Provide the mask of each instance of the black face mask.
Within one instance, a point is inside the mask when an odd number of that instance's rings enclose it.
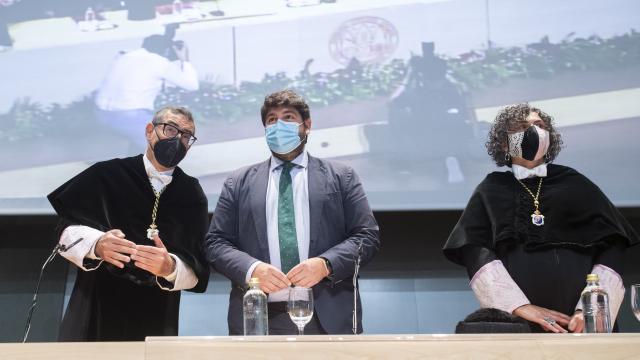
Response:
[[[538,134],[535,127],[531,126],[524,132],[524,136],[521,147],[522,147],[522,157],[526,160],[533,161],[538,150],[539,145],[540,141]]]
[[[163,166],[167,168],[171,168],[177,166],[180,161],[186,156],[187,150],[186,146],[179,140],[181,139],[177,137],[170,139],[162,139],[156,142],[153,148],[153,152],[156,160]]]

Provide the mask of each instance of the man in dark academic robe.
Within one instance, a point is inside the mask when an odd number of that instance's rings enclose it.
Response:
[[[531,322],[533,331],[582,332],[584,323],[579,296],[586,284],[586,275],[592,273],[599,274],[600,284],[609,294],[610,316],[614,322],[624,296],[625,289],[622,281],[623,255],[624,249],[639,242],[639,236],[596,185],[572,168],[547,163],[555,159],[561,147],[560,135],[554,130],[551,116],[524,103],[505,108],[498,114],[487,143],[489,153],[498,166],[509,165],[512,171],[491,173],[478,185],[461,217],[444,246],[444,254],[450,260],[466,267],[471,280],[470,284],[482,308],[495,308],[511,313]]]
[[[195,126],[191,113],[184,108],[167,107],[157,112],[146,128],[146,135],[149,145],[144,155],[96,163],[51,193],[48,198],[60,218],[60,244],[69,249],[60,253],[80,268],[59,335],[59,341],[142,341],[147,336],[178,336],[178,324],[180,289],[204,293],[208,281],[209,271],[200,249],[207,230],[208,221],[207,200],[197,179],[187,175],[177,166],[195,140]]]

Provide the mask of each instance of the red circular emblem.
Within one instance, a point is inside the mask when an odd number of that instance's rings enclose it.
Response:
[[[329,50],[331,55],[334,60],[344,65],[348,64],[353,57],[362,63],[380,63],[386,60],[394,53],[397,48],[399,38],[397,30],[393,24],[387,20],[379,17],[366,16],[352,19],[344,22],[335,30],[331,37],[329,44]]]

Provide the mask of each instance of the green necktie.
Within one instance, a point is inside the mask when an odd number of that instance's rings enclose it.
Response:
[[[278,210],[278,229],[280,253],[281,265],[282,272],[286,274],[290,269],[299,264],[299,255],[296,231],[295,216],[293,198],[292,180],[290,172],[294,165],[290,162],[285,162],[282,166],[282,171],[280,176],[279,185]]]

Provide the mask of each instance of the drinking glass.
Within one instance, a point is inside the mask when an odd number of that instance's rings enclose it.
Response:
[[[299,335],[303,335],[305,326],[311,319],[313,315],[313,311],[314,307],[313,302],[313,293],[311,288],[299,287],[292,287],[289,291],[289,296],[287,306],[288,313],[292,321],[298,328]]]
[[[635,285],[631,285],[631,297],[630,299],[632,310],[636,318],[640,321],[640,284],[633,284]]]

